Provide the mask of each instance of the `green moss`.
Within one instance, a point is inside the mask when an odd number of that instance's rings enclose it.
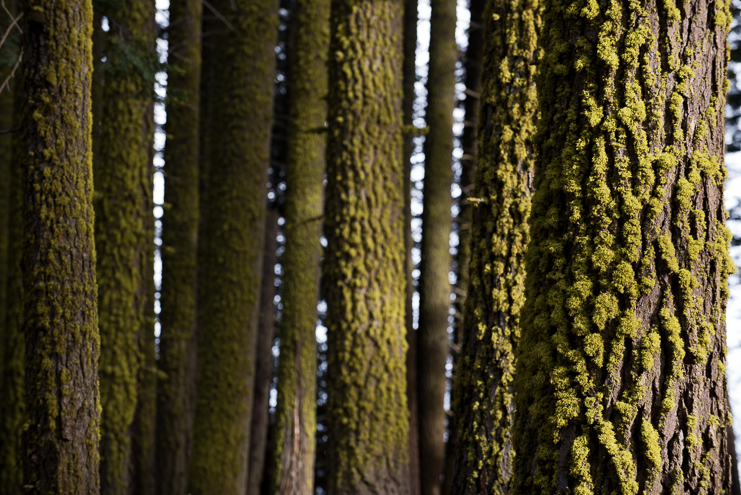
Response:
[[[272,481],[272,493],[292,493],[313,494],[316,417],[316,328],[321,250],[321,224],[317,219],[322,216],[326,136],[313,130],[324,126],[327,109],[325,97],[328,85],[326,62],[329,44],[330,0],[310,1],[298,1],[292,16],[295,52],[291,56],[290,134],[285,199],[285,251],[282,257],[283,279],[280,354],[278,373],[279,386],[276,413],[275,466]]]

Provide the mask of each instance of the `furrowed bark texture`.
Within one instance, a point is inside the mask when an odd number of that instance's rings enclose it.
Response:
[[[21,432],[25,421],[24,372],[24,337],[21,331],[23,312],[23,285],[21,269],[21,261],[23,246],[23,222],[22,218],[23,186],[21,159],[24,153],[21,133],[15,133],[0,137],[0,165],[3,169],[0,183],[6,182],[4,214],[6,223],[6,254],[1,266],[3,273],[0,283],[4,286],[6,296],[0,314],[0,406],[0,481],[3,495],[21,495],[23,491],[21,459]],[[1,107],[9,110],[3,113],[1,126],[7,130],[21,124],[17,117],[22,99],[20,73],[17,73],[13,84],[0,95]]]
[[[690,0],[678,6],[673,2],[596,0],[585,3],[547,0],[544,5],[543,58],[539,66],[538,92],[542,114],[536,139],[537,156],[531,243],[527,255],[528,278],[516,383],[516,451],[514,488],[517,493],[729,493],[731,482],[726,426],[730,420],[725,371],[727,276],[735,269],[727,251],[731,235],[724,225],[723,183],[727,174],[723,162],[728,27],[731,19],[727,3]]]
[[[452,262],[449,250],[449,240],[451,228],[451,198],[453,135],[452,127],[455,102],[455,66],[458,59],[458,47],[455,41],[456,5],[455,0],[431,0],[429,77],[427,82],[428,100],[426,117],[429,133],[425,141],[425,172],[422,220],[423,234],[422,238],[419,289],[420,295],[419,329],[417,335],[417,371],[420,473],[421,494],[440,495],[442,488],[440,477],[443,471],[445,416],[443,405],[447,380],[445,369],[449,346],[449,340],[447,332],[451,289],[448,277]]]
[[[98,452],[99,436],[98,354],[100,346],[96,306],[95,253],[93,234],[91,122],[92,24],[92,7],[89,0],[59,2],[55,0],[24,1],[24,53],[23,152],[23,270],[26,401],[27,414],[22,446],[23,483],[27,494],[97,494],[99,485]]]
[[[408,346],[406,358],[407,378],[407,399],[410,418],[409,423],[409,443],[410,461],[409,465],[410,495],[419,495],[420,473],[419,458],[417,384],[416,332],[413,326],[413,315],[412,300],[415,289],[412,274],[414,267],[412,255],[413,241],[411,227],[412,216],[411,209],[411,165],[411,158],[414,151],[413,132],[414,103],[415,99],[417,31],[418,13],[418,0],[404,0],[403,49],[403,98],[402,103],[404,132],[403,137],[402,159],[404,164],[404,258],[406,283],[405,296],[405,326]]]
[[[458,242],[454,259],[456,277],[454,306],[455,311],[453,329],[453,383],[458,372],[462,327],[464,323],[465,302],[469,284],[469,267],[471,255],[472,206],[468,199],[473,197],[474,179],[477,157],[480,96],[482,91],[481,80],[483,65],[484,37],[484,11],[487,0],[469,0],[470,22],[468,32],[468,44],[463,57],[466,91],[464,106],[464,128],[459,142],[464,154],[460,160],[460,173],[459,182],[461,193],[457,201],[459,212],[456,218]],[[459,442],[456,416],[450,416],[448,422],[449,439],[445,447],[445,463],[443,495],[451,495],[453,486],[453,473],[455,462],[455,449]],[[452,393],[451,402],[455,400]]]
[[[328,167],[325,212],[325,232],[328,242],[325,257],[328,339],[328,402],[329,470],[328,493],[333,494],[409,494],[409,443],[405,361],[406,351],[404,300],[406,278],[404,272],[404,166],[402,160],[402,80],[396,76],[402,69],[402,37],[403,3],[397,0],[334,0],[332,4],[330,62]]]
[[[253,408],[250,440],[248,494],[260,494],[264,476],[268,444],[268,430],[270,426],[269,401],[274,368],[272,349],[276,332],[274,299],[276,294],[275,273],[278,244],[277,238],[279,229],[278,222],[281,215],[277,203],[275,201],[272,205],[268,204],[264,241],[257,342]]]
[[[326,95],[328,88],[327,62],[329,45],[330,0],[299,0],[292,15],[293,32],[290,74],[290,119],[285,200],[285,252],[282,257],[283,273],[283,307],[281,320],[278,401],[276,411],[276,441],[273,493],[313,495],[314,491],[314,464],[316,437],[316,386],[317,362],[316,329],[322,247],[319,241],[322,233],[323,183],[325,167],[326,135],[323,131],[327,115]]]
[[[101,493],[108,495],[122,495],[132,489],[137,472],[135,457],[132,450],[133,424],[138,402],[138,380],[144,357],[139,346],[145,326],[149,332],[149,309],[153,302],[153,294],[147,278],[153,240],[150,224],[152,220],[152,143],[154,127],[153,117],[152,80],[142,65],[153,61],[156,37],[154,2],[147,0],[131,0],[120,6],[108,6],[103,12],[110,26],[103,54],[107,58],[100,95],[102,102],[96,102],[96,109],[100,109],[99,132],[100,142],[96,144],[95,170],[95,195],[98,298],[101,348],[99,373],[102,409],[101,422]]]
[[[210,56],[214,59],[211,95],[205,100],[209,106],[208,150],[205,192],[200,205],[205,217],[199,232],[202,273],[199,283],[198,344],[198,392],[193,438],[193,447],[188,476],[188,492],[194,495],[217,493],[228,495],[245,493],[247,486],[256,343],[265,216],[267,171],[269,166],[270,137],[278,15],[276,0],[219,0],[212,5],[227,21],[216,24],[209,41],[214,47]]]
[[[454,392],[454,410],[458,431],[458,444],[454,453],[453,494],[508,493],[514,455],[512,442],[514,350],[520,337],[520,313],[524,300],[524,261],[528,240],[528,221],[531,204],[533,157],[533,138],[537,113],[534,64],[540,21],[537,1],[524,2],[514,7],[504,0],[489,0],[485,12],[486,25],[483,42],[483,67],[478,149],[475,177],[475,205],[472,209],[471,256],[468,287]]]
[[[168,118],[165,128],[168,136],[164,153],[166,172],[165,201],[170,205],[163,217],[162,279],[160,320],[161,326],[158,367],[163,374],[157,385],[157,425],[156,448],[157,490],[160,495],[186,495],[188,462],[191,453],[193,420],[195,409],[196,353],[197,256],[199,208],[199,117],[201,65],[202,2],[198,0],[173,0],[170,4],[170,26],[168,32],[170,63],[178,70],[171,70],[168,76]]]

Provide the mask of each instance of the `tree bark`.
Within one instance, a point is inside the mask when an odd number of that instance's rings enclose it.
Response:
[[[164,153],[166,168],[165,199],[169,206],[163,215],[162,276],[159,353],[158,367],[162,373],[157,390],[157,429],[156,442],[157,490],[160,495],[186,495],[188,466],[192,445],[192,432],[195,408],[196,365],[197,261],[199,206],[199,160],[200,148],[199,133],[201,68],[202,4],[201,0],[173,0],[170,4],[170,26],[168,31],[169,61],[177,70],[171,70],[168,76],[168,119],[165,127],[167,138]]]
[[[92,63],[91,39],[93,15],[90,0],[37,0],[24,2],[24,80],[23,135],[25,143],[23,157],[23,266],[24,320],[27,421],[23,436],[22,466],[25,494],[97,494],[99,483],[98,460],[99,429],[98,357],[99,347],[92,196],[92,166],[90,102]]]
[[[535,493],[696,493],[728,493],[732,483],[726,426],[730,421],[725,370],[727,277],[735,269],[727,251],[731,236],[724,224],[723,183],[727,174],[723,162],[728,27],[731,21],[728,4],[691,0],[681,4],[644,2],[625,4],[597,0],[576,11],[546,0],[538,84],[541,117],[536,145],[536,192],[533,202],[532,241],[528,250],[526,297],[515,387],[517,416],[515,427],[515,491]]]
[[[208,105],[207,169],[205,173],[205,192],[201,204],[204,219],[199,234],[201,276],[199,280],[198,343],[198,393],[193,434],[193,447],[188,476],[188,492],[194,495],[217,493],[225,495],[244,494],[248,485],[250,432],[255,366],[255,355],[265,218],[266,186],[269,158],[276,42],[278,31],[277,2],[273,0],[220,0],[210,4],[224,19],[213,22],[214,29],[209,35],[213,47],[209,56],[213,58],[211,93],[204,102]]]
[[[278,222],[280,214],[277,204],[268,207],[263,252],[263,262],[261,280],[260,301],[255,370],[254,401],[251,430],[249,461],[249,479],[248,494],[260,494],[265,470],[266,456],[270,455],[267,450],[268,431],[270,422],[269,411],[270,387],[272,383],[274,370],[272,349],[276,332],[274,299],[276,294],[275,275],[275,268],[277,260],[278,237]]]
[[[404,200],[401,126],[402,122],[402,80],[394,76],[402,70],[402,39],[403,3],[397,0],[367,2],[356,0],[333,0],[331,21],[328,164],[325,212],[325,234],[327,238],[324,271],[328,309],[328,401],[329,471],[328,490],[329,494],[409,493],[409,439],[406,394],[404,297],[406,280],[404,272]]]
[[[97,258],[96,272],[98,285],[101,344],[100,367],[100,383],[102,410],[101,423],[101,493],[108,495],[122,495],[129,492],[136,483],[137,461],[132,450],[133,424],[139,398],[138,385],[143,357],[139,346],[144,328],[148,328],[150,307],[153,303],[153,293],[147,278],[153,241],[152,222],[152,185],[153,95],[154,73],[150,68],[156,59],[155,44],[156,37],[154,2],[146,0],[129,1],[125,8],[109,4],[101,13],[108,19],[110,30],[102,53],[106,57],[103,87],[98,94],[103,100],[95,106],[101,111],[99,135],[94,165],[95,179],[95,235]]]
[[[325,165],[327,105],[325,97],[328,86],[327,62],[329,45],[330,0],[299,0],[292,14],[293,35],[290,55],[290,115],[285,202],[285,252],[282,257],[283,273],[283,307],[281,319],[278,401],[276,411],[275,463],[272,493],[314,495],[314,462],[316,442],[316,396],[317,362],[316,332],[320,274],[323,192]]]
[[[403,51],[403,98],[402,103],[404,132],[402,157],[404,164],[404,241],[406,286],[405,295],[405,325],[408,345],[406,358],[407,378],[407,397],[409,413],[410,495],[420,495],[420,478],[417,386],[417,335],[413,325],[413,311],[412,302],[415,289],[412,274],[414,267],[412,252],[414,245],[411,227],[412,218],[411,207],[412,195],[411,171],[412,165],[411,160],[414,150],[414,135],[413,131],[416,74],[417,25],[418,21],[418,0],[404,0]]]
[[[455,102],[455,66],[458,59],[458,48],[455,40],[456,4],[455,0],[431,0],[429,82],[427,82],[428,100],[426,115],[429,133],[425,141],[425,172],[422,220],[423,235],[422,239],[419,288],[420,296],[420,313],[417,340],[417,377],[419,409],[419,432],[420,478],[421,493],[428,495],[440,495],[442,490],[441,478],[444,462],[444,439],[445,423],[444,398],[447,380],[445,367],[449,349],[448,324],[451,291],[449,280],[451,261],[449,242],[451,227],[451,198],[453,135],[452,127]]]
[[[483,43],[483,66],[478,148],[475,178],[474,206],[472,210],[471,253],[468,287],[460,339],[461,353],[457,364],[453,411],[457,423],[458,443],[454,453],[453,494],[514,493],[510,489],[514,451],[512,446],[514,349],[519,338],[525,273],[524,258],[528,240],[528,220],[532,187],[532,141],[537,115],[534,65],[540,18],[536,4],[525,2],[513,10],[508,2],[489,0],[483,17],[486,21]]]

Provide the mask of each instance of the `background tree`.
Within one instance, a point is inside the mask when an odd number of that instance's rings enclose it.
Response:
[[[429,73],[427,81],[428,103],[425,115],[430,132],[425,141],[425,171],[422,222],[423,234],[422,238],[419,288],[420,296],[420,313],[417,340],[417,376],[419,411],[419,445],[421,484],[421,492],[426,495],[440,495],[442,487],[440,477],[443,470],[444,454],[445,411],[443,407],[447,380],[445,369],[449,346],[449,340],[447,331],[450,302],[449,274],[451,266],[449,239],[451,228],[451,197],[453,137],[453,110],[455,106],[455,68],[458,57],[458,47],[455,40],[456,16],[456,2],[452,0],[431,0]]]
[[[533,161],[532,142],[537,114],[534,65],[540,20],[537,3],[525,1],[515,9],[506,1],[489,0],[484,17],[486,21],[482,50],[484,54],[478,148],[471,228],[469,282],[460,337],[460,354],[457,365],[453,409],[457,430],[457,445],[454,450],[453,494],[510,493],[509,485],[515,453],[512,443],[514,350],[520,337],[520,313],[524,300],[524,258],[527,245]]]
[[[102,51],[107,60],[101,67],[103,89],[98,93],[103,100],[95,106],[101,111],[99,136],[94,163],[96,224],[95,239],[98,256],[96,270],[98,286],[101,342],[100,381],[102,410],[101,423],[101,493],[120,495],[136,485],[139,472],[131,440],[138,434],[133,425],[139,402],[139,383],[141,370],[146,358],[139,344],[145,332],[153,332],[150,314],[154,296],[150,280],[153,243],[152,215],[153,99],[154,72],[156,68],[154,2],[147,0],[130,0],[121,4],[107,4],[101,7],[109,25]]]
[[[541,118],[537,138],[536,193],[533,200],[532,240],[527,255],[526,299],[515,389],[517,415],[515,429],[515,490],[536,493],[603,491],[629,493],[719,493],[729,491],[731,478],[726,429],[729,416],[725,371],[727,277],[734,268],[728,253],[730,234],[724,225],[723,183],[726,176],[723,160],[728,26],[731,20],[728,4],[691,0],[678,8],[672,1],[655,10],[652,4],[591,3],[579,9],[547,0],[544,5],[543,50],[538,85]]]
[[[277,2],[273,0],[236,0],[234,9],[231,0],[224,0],[211,4],[220,19],[203,30],[210,35],[208,54],[213,60],[213,66],[203,66],[214,73],[201,76],[212,87],[201,103],[207,105],[206,116],[208,137],[204,138],[207,155],[201,206],[203,217],[199,234],[199,262],[203,275],[199,278],[198,347],[198,367],[196,411],[193,435],[193,447],[188,476],[188,492],[194,495],[217,493],[227,495],[244,493],[248,482],[248,455],[253,393],[255,349],[258,317],[266,196],[265,186],[268,168],[277,28]]]
[[[168,76],[167,122],[165,126],[167,138],[164,154],[166,170],[166,184],[165,199],[170,206],[163,216],[162,276],[159,353],[158,367],[163,373],[157,388],[157,490],[160,495],[185,495],[187,491],[187,473],[192,441],[192,432],[195,409],[196,352],[197,256],[199,208],[199,111],[200,103],[202,2],[198,0],[172,0],[170,4],[168,36],[168,58],[171,69]]]
[[[326,96],[328,83],[327,66],[329,34],[330,0],[298,0],[293,11],[290,62],[290,115],[285,202],[285,251],[282,258],[283,279],[280,355],[278,374],[278,401],[276,409],[276,442],[274,476],[272,492],[278,494],[313,494],[316,424],[316,386],[317,364],[316,331],[320,272],[323,195],[326,144],[325,123],[327,116]]]
[[[396,0],[365,2],[354,0],[336,0],[332,3],[330,55],[329,132],[325,213],[325,233],[328,244],[325,254],[324,276],[326,281],[328,353],[329,494],[376,492],[409,493],[408,421],[406,395],[404,298],[405,288],[403,234],[403,173],[401,133],[402,80],[391,75],[401,72],[403,3]]]
[[[97,494],[99,485],[98,458],[99,397],[97,381],[99,344],[93,230],[91,140],[92,6],[90,0],[34,0],[22,3],[26,23],[23,36],[24,62],[23,136],[25,143],[23,157],[23,272],[24,314],[23,333],[25,337],[27,428],[23,434],[23,482],[28,494]]]

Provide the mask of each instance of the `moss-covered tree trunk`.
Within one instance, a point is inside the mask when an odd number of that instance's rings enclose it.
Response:
[[[486,21],[483,43],[483,67],[478,146],[471,225],[471,256],[468,287],[454,390],[454,414],[458,438],[454,453],[453,494],[509,493],[514,453],[512,443],[514,350],[520,335],[520,313],[524,299],[524,259],[528,238],[528,221],[532,183],[532,143],[537,112],[534,65],[540,20],[536,2],[523,2],[513,10],[510,3],[499,0],[489,0],[483,17]]]
[[[421,492],[426,495],[440,495],[442,487],[440,476],[443,472],[444,452],[445,411],[443,405],[447,379],[445,370],[450,340],[447,332],[451,289],[448,277],[452,262],[449,250],[449,238],[451,230],[451,198],[453,135],[453,111],[455,104],[455,66],[458,59],[458,48],[455,40],[456,4],[455,0],[432,0],[429,72],[427,84],[428,98],[426,117],[429,133],[425,141],[425,169],[419,290],[420,294],[419,329],[417,333],[417,369],[420,475]]]
[[[277,257],[280,210],[276,201],[268,205],[263,248],[263,256],[257,337],[253,408],[250,439],[248,493],[260,494],[264,483],[266,457],[273,454],[268,452],[268,430],[270,426],[269,402],[271,385],[274,377],[274,360],[272,349],[276,333],[275,314],[276,277],[275,272]]]
[[[723,183],[726,176],[723,160],[728,26],[731,20],[727,3],[692,0],[683,3],[640,1],[625,4],[610,0],[571,5],[548,0],[544,3],[543,58],[539,66],[538,92],[542,117],[539,125],[531,243],[528,250],[526,296],[515,386],[517,415],[515,426],[515,491],[533,493],[729,493],[731,481],[726,425],[730,420],[725,372],[727,279],[734,267],[727,250],[731,235],[724,225]]]
[[[409,493],[409,448],[405,361],[406,357],[405,318],[404,188],[402,153],[402,80],[396,76],[402,69],[403,2],[397,0],[333,0],[331,24],[328,163],[325,212],[325,232],[328,242],[325,257],[328,339],[328,399],[329,473],[328,492],[333,495],[356,493]]]
[[[412,255],[413,242],[411,226],[412,219],[411,206],[411,170],[412,164],[411,160],[414,150],[413,118],[415,97],[417,32],[418,14],[418,0],[404,0],[403,49],[403,94],[402,105],[404,130],[403,139],[402,158],[404,165],[404,258],[406,283],[405,296],[405,326],[408,346],[406,358],[407,376],[407,397],[409,413],[409,459],[410,495],[419,495],[419,481],[420,475],[419,456],[417,384],[416,332],[413,325],[413,311],[412,302],[415,289],[412,274],[414,267]]]
[[[23,312],[23,283],[21,269],[23,242],[22,208],[23,204],[23,181],[21,163],[23,148],[22,136],[19,131],[0,136],[0,197],[0,217],[0,226],[4,240],[0,240],[4,252],[0,253],[0,290],[3,294],[0,304],[0,483],[3,495],[21,495],[23,491],[21,460],[21,432],[25,421],[24,372],[24,337],[21,331]],[[0,128],[9,130],[17,128],[20,123],[17,117],[22,101],[21,72],[17,71],[11,85],[0,93],[0,108],[6,109],[0,116]],[[10,50],[11,42],[18,48],[19,31],[15,29],[4,48],[17,56],[17,50]],[[2,80],[10,74],[12,67],[3,67]],[[11,3],[10,10],[18,15],[18,10]],[[5,24],[6,30],[11,21]]]
[[[322,132],[327,118],[326,96],[328,88],[327,62],[329,42],[330,0],[299,0],[293,12],[293,51],[290,55],[290,121],[285,201],[285,223],[286,249],[282,259],[283,271],[283,307],[281,320],[278,401],[276,411],[276,442],[273,493],[313,495],[314,491],[314,459],[316,439],[316,381],[317,365],[316,330],[320,272],[323,195],[323,182],[325,167],[326,132]]]
[[[168,119],[166,125],[167,139],[164,153],[166,172],[165,201],[170,205],[163,217],[162,276],[159,353],[158,368],[163,373],[157,387],[157,434],[156,438],[157,490],[160,495],[186,495],[187,473],[192,441],[192,432],[195,407],[196,355],[197,252],[199,208],[199,120],[201,65],[202,2],[198,0],[173,0],[170,4],[170,26],[168,32],[169,60],[174,69],[168,75],[169,98],[167,104]]]
[[[153,71],[155,39],[154,2],[149,0],[129,0],[121,5],[106,5],[102,13],[107,17],[110,30],[103,51],[107,61],[102,67],[103,89],[98,93],[103,101],[95,103],[101,114],[94,166],[95,174],[95,195],[98,298],[101,343],[100,382],[102,410],[101,421],[101,493],[113,495],[122,495],[136,484],[137,460],[132,449],[132,438],[136,433],[132,426],[138,406],[138,383],[144,358],[140,348],[140,340],[149,320],[149,309],[153,302],[153,294],[147,277],[153,240],[150,225],[152,214],[152,143],[154,126],[153,117]]]
[[[209,116],[206,182],[200,208],[205,218],[199,232],[200,260],[198,331],[198,367],[196,411],[193,435],[193,447],[188,476],[188,492],[194,495],[217,493],[225,495],[242,494],[247,490],[252,402],[266,199],[266,185],[269,157],[276,41],[278,32],[277,0],[220,0],[210,4],[225,20],[212,23],[215,29],[210,34],[213,78],[207,103]]]
[[[90,0],[31,0],[23,3],[24,19],[24,76],[22,86],[26,94],[23,107],[23,267],[24,316],[23,333],[25,338],[27,426],[23,433],[22,455],[24,494],[97,494],[99,485],[98,430],[99,426],[98,363],[99,345],[95,264],[91,134],[92,6]]]

